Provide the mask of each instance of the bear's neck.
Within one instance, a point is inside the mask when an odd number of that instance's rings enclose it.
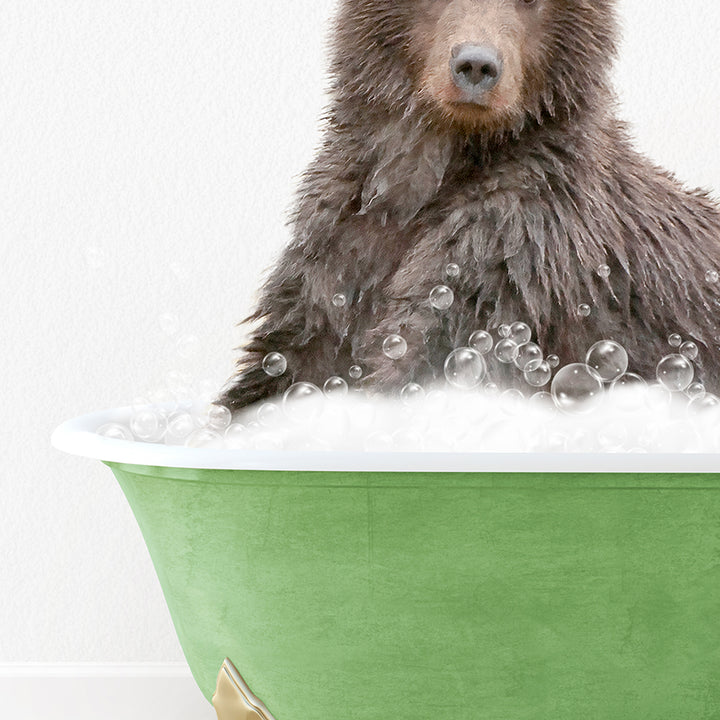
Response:
[[[608,109],[613,105],[609,102],[599,106],[579,108],[570,113],[526,117],[521,125],[499,132],[470,134],[451,127],[443,128],[419,115],[384,112],[367,114],[367,107],[362,117],[346,118],[345,127],[351,128],[358,144],[364,148],[365,164],[360,213],[377,212],[393,215],[403,227],[440,194],[445,185],[454,184],[461,178],[480,169],[489,172],[519,158],[533,158],[534,148],[551,139],[561,137],[566,141],[580,147],[587,139],[603,136],[603,130],[614,122]]]
[[[606,101],[581,106],[569,111],[551,114],[547,112],[526,116],[521,123],[514,127],[504,130],[490,133],[458,134],[448,137],[449,142],[454,142],[455,148],[453,159],[460,171],[470,166],[488,168],[505,163],[509,158],[528,157],[532,156],[532,150],[549,138],[562,138],[573,144],[581,144],[592,138],[601,137],[607,129],[616,125],[616,120],[612,112],[615,103],[609,93]]]

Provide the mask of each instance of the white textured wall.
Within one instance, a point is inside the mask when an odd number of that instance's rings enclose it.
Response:
[[[64,455],[49,448],[50,431],[64,419],[99,408],[122,404],[162,383],[163,374],[178,364],[173,338],[162,333],[157,318],[166,311],[179,314],[182,330],[199,336],[202,349],[183,364],[197,375],[228,375],[240,334],[234,325],[250,308],[262,272],[288,237],[283,222],[297,175],[311,158],[323,99],[324,35],[332,0],[258,2],[165,0],[4,0],[0,5],[0,367],[2,381],[0,439],[0,662],[174,661],[182,659],[158,585],[135,523],[109,471],[98,463]],[[691,184],[720,188],[720,74],[720,9],[714,3],[623,0],[625,43],[617,78],[626,117],[635,124],[640,146]]]

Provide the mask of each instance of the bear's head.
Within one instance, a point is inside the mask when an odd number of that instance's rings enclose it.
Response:
[[[343,0],[336,22],[334,52],[331,69],[339,96],[370,104],[420,113],[437,126],[459,128],[471,134],[522,129],[529,117],[541,123],[544,117],[563,116],[604,101],[609,69],[616,52],[615,0]]]

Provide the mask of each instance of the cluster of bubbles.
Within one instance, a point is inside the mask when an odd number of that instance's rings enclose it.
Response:
[[[207,431],[224,431],[231,423],[231,414],[228,408],[211,403],[217,392],[218,384],[215,378],[207,378],[197,381],[188,373],[175,370],[167,373],[164,386],[135,399],[129,409],[128,419],[124,422],[112,422],[104,424],[97,432],[106,437],[122,440],[204,447],[214,436]]]
[[[413,381],[404,386],[397,399],[371,397],[351,383],[363,375],[359,365],[348,369],[349,381],[339,375],[328,378],[321,388],[310,382],[296,382],[282,395],[233,415],[228,408],[207,401],[191,403],[169,393],[159,394],[154,403],[134,405],[127,425],[108,423],[97,431],[110,438],[218,449],[293,450],[576,452],[720,452],[720,400],[696,381],[693,362],[698,357],[698,345],[675,334],[667,338],[671,351],[657,363],[656,382],[650,383],[628,370],[629,355],[617,341],[601,340],[589,348],[583,361],[560,367],[557,356],[544,356],[541,348],[531,341],[530,327],[521,321],[498,327],[497,338],[488,330],[477,330],[469,337],[467,346],[453,350],[444,362],[445,384],[425,388]],[[488,357],[515,367],[528,385],[529,394],[516,389],[502,390],[486,381]],[[382,348],[390,361],[404,357],[408,345],[399,334],[386,337]],[[268,353],[263,364],[266,374],[278,377],[286,372],[289,363],[280,352]]]
[[[705,398],[697,388],[683,410],[669,393],[635,385],[618,386],[611,392],[605,391],[593,412],[581,417],[558,409],[551,404],[524,399],[517,393],[486,390],[469,392],[456,390],[448,385],[425,389],[413,383],[405,387],[401,399],[373,398],[351,388],[341,377],[329,378],[322,390],[311,383],[295,383],[281,398],[269,400],[233,416],[227,408],[213,405],[201,412],[147,406],[133,410],[128,427],[117,423],[105,425],[97,431],[107,437],[197,448],[278,451],[455,452],[720,452],[720,413],[716,402],[690,408],[696,398]],[[598,385],[589,383],[589,392],[594,393]]]
[[[344,450],[591,451],[595,452],[720,451],[720,400],[696,380],[694,362],[700,353],[697,344],[674,333],[668,338],[669,352],[657,362],[654,383],[630,371],[628,352],[614,339],[601,339],[590,347],[582,360],[561,366],[559,356],[545,353],[532,339],[531,326],[519,320],[494,329],[476,329],[462,346],[450,351],[442,367],[445,384],[424,387],[413,381],[404,386],[396,399],[369,397],[359,386],[364,370],[359,364],[347,367],[347,378],[330,376],[321,387],[309,382],[295,382],[282,396],[245,409],[234,417],[229,409],[211,402],[215,385],[207,385],[193,398],[187,389],[188,381],[175,372],[167,387],[149,400],[134,402],[127,424],[108,423],[97,431],[110,438],[196,447],[274,450],[287,449]],[[200,342],[195,336],[180,335],[177,316],[165,315],[159,321],[166,335],[179,335],[176,343],[180,357],[188,357]],[[487,380],[490,362],[514,368],[521,387],[503,390]],[[400,361],[409,351],[407,340],[399,332],[386,335],[381,348],[388,362]],[[447,312],[456,300],[452,287],[439,283],[428,293],[429,306],[441,313]],[[282,377],[288,370],[288,359],[278,350],[266,354],[261,365],[268,377]],[[460,266],[451,262],[444,268],[449,281],[460,276]],[[337,309],[345,307],[348,297],[338,292],[330,300]],[[582,302],[576,310],[582,318],[591,315],[592,307]],[[720,283],[719,271],[707,270],[706,282]],[[612,271],[607,264],[595,269],[600,278],[608,278]]]

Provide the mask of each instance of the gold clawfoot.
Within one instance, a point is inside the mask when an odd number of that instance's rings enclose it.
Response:
[[[212,698],[212,702],[217,714],[218,720],[275,720],[263,703],[252,693],[231,661],[226,657],[218,676],[216,690]]]

